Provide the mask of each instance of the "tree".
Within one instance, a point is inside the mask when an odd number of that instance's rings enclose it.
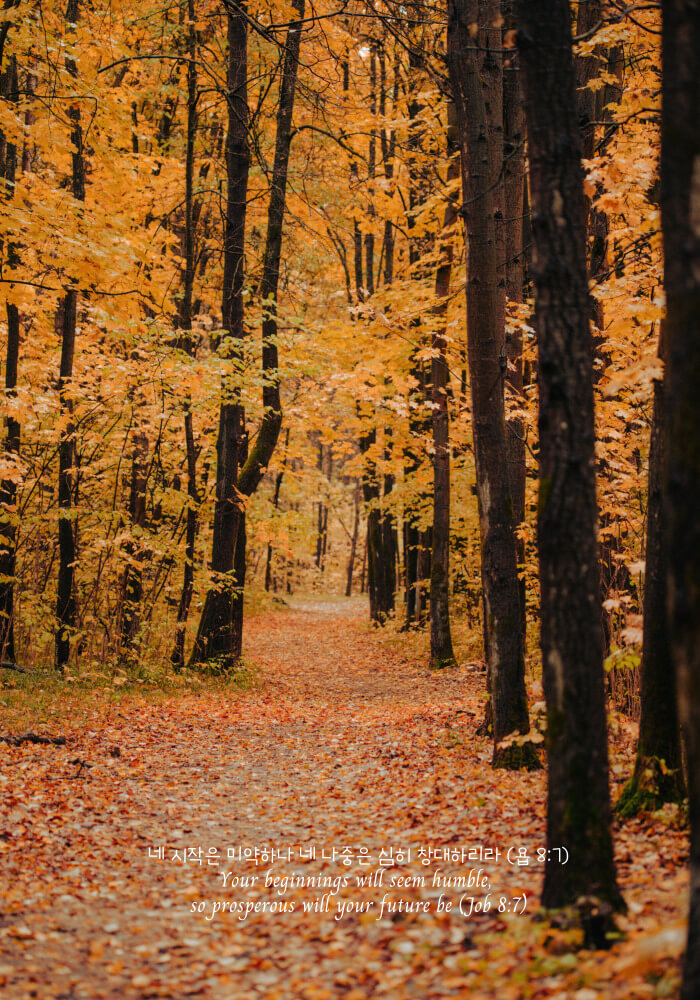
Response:
[[[237,486],[239,470],[245,459],[247,444],[240,383],[243,365],[245,253],[245,226],[250,155],[248,129],[247,13],[245,3],[235,7],[226,5],[228,56],[226,101],[228,124],[226,140],[226,197],[223,244],[224,264],[222,299],[222,323],[225,334],[219,349],[230,361],[232,372],[223,378],[217,446],[216,496],[212,545],[211,571],[215,574],[214,584],[207,593],[192,654],[192,664],[219,659],[223,668],[234,665],[241,653],[241,638],[236,627],[236,606],[242,600],[241,559],[240,545],[244,537],[244,503]]]
[[[68,663],[71,636],[76,624],[76,605],[74,591],[74,571],[77,557],[74,516],[74,490],[75,440],[74,436],[72,386],[77,321],[78,289],[74,278],[63,297],[61,313],[61,354],[59,384],[60,407],[65,423],[59,446],[59,471],[58,494],[59,516],[58,526],[59,546],[59,561],[57,595],[57,626],[55,638],[55,660],[57,669],[62,672]],[[68,116],[71,123],[72,165],[71,193],[77,202],[85,202],[85,165],[80,105],[76,102],[68,107]],[[78,0],[69,0],[66,12],[66,35],[74,35],[79,12]],[[73,78],[77,78],[77,67],[74,57],[66,56],[67,73]]]
[[[453,257],[453,229],[458,217],[457,198],[448,190],[439,260],[436,275],[436,304],[433,310],[434,331],[432,337],[433,356],[431,372],[433,441],[434,446],[433,467],[434,482],[432,548],[430,594],[430,621],[431,625],[430,656],[431,667],[442,667],[455,664],[449,618],[450,550],[450,455],[448,395],[449,373],[445,330]],[[454,106],[450,104],[447,137],[449,161],[446,178],[448,184],[458,178],[460,173],[456,116]]]
[[[133,646],[141,624],[141,604],[143,593],[143,572],[142,565],[145,555],[142,535],[146,520],[146,494],[148,478],[148,454],[149,442],[147,434],[142,426],[137,426],[132,437],[132,456],[129,513],[130,531],[137,536],[131,538],[126,544],[127,563],[124,576],[121,629],[121,647],[127,649]]]
[[[640,696],[641,706],[638,742],[634,773],[624,789],[616,806],[616,811],[625,816],[632,815],[644,808],[658,809],[664,802],[680,802],[685,796],[676,692],[676,680],[667,613],[667,526],[663,511],[663,477],[667,404],[665,379],[657,379],[654,385],[654,400],[649,458],[647,505],[647,528],[642,655],[640,673]],[[660,353],[663,358],[664,326],[660,338]]]
[[[575,71],[577,91],[577,110],[583,159],[588,160],[594,157],[596,150],[597,124],[603,117],[603,96],[612,88],[595,88],[590,86],[598,77],[606,62],[600,45],[591,54],[578,56],[575,61]],[[620,586],[628,575],[624,561],[615,557],[621,545],[613,530],[599,532],[599,559],[601,579],[601,623],[603,630],[605,656],[610,652],[612,631],[610,614],[604,604],[613,589]],[[588,274],[591,282],[603,279],[607,267],[608,221],[606,213],[595,206],[594,199],[585,198],[586,226],[588,253]],[[594,385],[599,382],[610,361],[610,352],[606,343],[603,302],[591,296],[590,305],[593,325]],[[601,27],[604,7],[602,0],[588,0],[577,5],[576,36],[588,40]],[[601,519],[603,529],[609,529],[617,517],[605,510]],[[601,461],[599,470],[611,477],[607,463]],[[600,184],[595,194],[600,195]]]
[[[525,254],[523,237],[525,209],[525,120],[517,49],[513,47],[505,51],[503,70],[503,170],[505,247],[505,286],[507,302],[515,305],[523,303],[525,293]],[[507,326],[505,335],[506,375],[506,396],[516,413],[507,415],[507,441],[509,478],[513,507],[513,517],[516,528],[525,521],[526,505],[526,424],[521,414],[524,408],[523,334],[520,323],[511,321]],[[524,642],[527,628],[526,585],[524,572],[525,544],[519,537],[516,542],[519,573],[521,625]],[[512,30],[515,22],[513,1],[503,3],[504,28]]]
[[[14,476],[9,476],[0,483],[0,506],[2,510],[0,548],[0,662],[15,663],[15,584],[17,529],[16,499],[17,495],[17,484]],[[16,395],[20,340],[20,321],[18,306],[8,297],[6,306],[7,326],[7,344],[5,360],[5,394],[8,399]],[[0,133],[0,170],[4,187],[3,197],[8,200],[13,197],[17,170],[17,146]],[[0,79],[1,99],[16,103],[19,96],[16,56],[12,56]],[[20,451],[20,424],[12,415],[6,418],[5,456],[13,466]],[[6,247],[6,261],[9,268],[16,266],[18,259],[18,247],[10,241]],[[9,21],[3,26],[2,47],[5,43],[9,26]],[[0,67],[2,67],[2,49],[0,49]]]
[[[367,56],[369,67],[369,111],[370,119],[367,144],[367,175],[365,183],[361,183],[359,157],[353,154],[350,164],[351,179],[358,195],[363,195],[366,202],[367,230],[364,236],[364,265],[362,256],[363,240],[358,217],[353,219],[354,266],[357,304],[356,318],[358,322],[366,322],[374,308],[373,300],[383,277],[385,294],[393,283],[395,231],[391,219],[385,219],[382,248],[375,275],[375,244],[374,227],[377,214],[374,203],[377,180],[377,132],[380,140],[381,160],[387,190],[394,184],[395,131],[386,129],[387,101],[386,55],[384,41],[369,37]],[[359,436],[360,451],[363,455],[362,492],[367,509],[366,524],[366,549],[370,620],[377,625],[385,624],[394,613],[396,596],[396,570],[397,552],[394,518],[388,502],[393,488],[393,478],[389,473],[382,476],[379,467],[378,418],[383,409],[376,405],[357,408],[364,427]],[[349,97],[350,79],[350,58],[346,50],[343,66],[343,86],[345,98]],[[385,425],[379,433],[384,442],[384,460],[389,457],[390,428]],[[393,100],[395,113],[399,84],[398,70],[395,66]]]
[[[194,186],[195,142],[197,127],[197,39],[194,0],[188,0],[187,52],[187,112],[185,166],[185,209],[183,293],[178,318],[178,326],[183,331],[178,345],[190,356],[194,353],[192,333],[194,284],[195,278],[195,207]],[[187,470],[187,495],[185,562],[182,587],[178,609],[175,641],[171,661],[177,670],[184,666],[185,631],[194,587],[194,565],[199,503],[200,499],[197,483],[196,455],[191,399],[187,397],[184,404],[184,424]]]
[[[263,416],[253,447],[249,450],[240,387],[244,325],[245,215],[250,157],[248,127],[247,70],[247,18],[244,5],[227,7],[229,50],[227,164],[228,181],[224,244],[225,265],[222,315],[230,346],[238,387],[226,385],[221,408],[217,449],[217,494],[211,568],[219,575],[215,586],[207,593],[192,658],[195,663],[218,658],[222,666],[233,666],[239,659],[242,647],[243,601],[246,568],[245,504],[258,486],[276,446],[282,421],[277,348],[277,301],[292,121],[305,0],[296,0],[297,20],[291,21],[286,42],[277,118],[277,128],[260,296],[263,310],[262,330]]]
[[[457,111],[461,157],[463,208],[468,244],[467,313],[467,337],[472,404],[472,424],[479,508],[485,639],[489,686],[492,702],[495,765],[509,766],[539,766],[533,747],[511,742],[507,748],[499,746],[506,737],[529,731],[513,514],[508,468],[503,386],[505,373],[504,312],[499,305],[499,289],[493,168],[487,110],[479,74],[475,38],[486,17],[486,6],[471,0],[454,0],[448,12],[448,62],[453,96]]]
[[[696,0],[664,0],[662,7],[662,93],[661,202],[667,308],[667,456],[664,480],[665,512],[668,524],[668,599],[669,629],[678,678],[679,712],[684,729],[687,756],[690,823],[690,902],[687,948],[683,972],[682,1000],[692,1000],[700,994],[700,521],[696,504],[700,489],[700,210],[700,121],[697,114],[700,98],[700,69],[697,58],[700,41],[700,9]]]
[[[568,850],[568,862],[562,866],[551,853],[546,863],[542,902],[547,908],[573,904],[581,897],[595,897],[616,909],[624,906],[616,881],[611,832],[603,658],[597,544],[591,331],[586,259],[585,201],[576,105],[570,13],[566,0],[519,1],[519,44],[523,76],[529,148],[536,328],[539,358],[539,479],[538,530],[543,683],[547,705],[548,799],[547,812],[547,845]]]

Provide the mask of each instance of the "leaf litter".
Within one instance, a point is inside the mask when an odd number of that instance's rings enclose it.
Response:
[[[483,678],[472,667],[434,673],[406,659],[348,607],[309,602],[295,609],[258,615],[247,622],[245,655],[261,672],[255,688],[152,702],[130,700],[87,724],[61,726],[66,744],[0,743],[0,885],[0,988],[4,998],[143,1000],[148,997],[263,998],[267,1000],[389,997],[580,1000],[673,997],[678,993],[686,907],[687,834],[665,815],[646,816],[615,828],[618,873],[629,911],[620,921],[621,939],[607,952],[583,951],[576,930],[556,929],[536,915],[543,870],[536,853],[545,846],[545,774],[493,771],[490,740],[475,733],[483,712]],[[305,911],[303,903],[324,893],[293,885],[281,896],[263,884],[268,870],[273,876],[347,877],[349,885],[331,898],[328,912]],[[484,897],[480,889],[456,891],[432,883],[437,870],[443,880],[481,870],[492,886],[490,911],[461,915],[459,896]],[[227,850],[245,847],[316,848],[316,859],[252,863],[227,858]],[[616,725],[610,743],[616,792],[632,766],[633,726]],[[420,846],[439,849],[480,846],[501,851],[497,861],[419,861]],[[412,850],[411,862],[385,868],[383,887],[357,886],[354,877],[377,872],[379,852],[390,847]],[[213,913],[215,902],[275,900],[294,902],[294,912]],[[320,856],[334,848],[366,848],[375,861],[364,869]],[[520,898],[527,895],[526,914],[498,913],[497,900]],[[202,847],[203,863],[172,862],[170,851]],[[508,848],[526,848],[530,865],[508,864]],[[259,876],[253,888],[231,887],[233,876]],[[386,887],[391,877],[424,876],[401,888]],[[338,899],[352,901],[357,910],[336,919]],[[441,892],[455,904],[449,912],[436,910]],[[379,913],[383,894],[402,907]],[[206,863],[209,848],[221,852],[215,864]]]

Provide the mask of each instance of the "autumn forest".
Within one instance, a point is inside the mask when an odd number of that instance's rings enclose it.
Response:
[[[499,1000],[700,997],[700,136],[700,7],[696,0],[406,0],[4,0],[0,17],[0,648],[0,984],[6,997],[410,998],[485,997]]]

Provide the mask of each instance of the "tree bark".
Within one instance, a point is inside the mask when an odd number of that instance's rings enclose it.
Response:
[[[454,665],[455,661],[451,635],[449,612],[450,554],[450,458],[448,398],[449,378],[446,332],[446,321],[453,257],[453,227],[458,218],[458,200],[456,195],[449,194],[443,221],[443,234],[436,277],[436,304],[433,310],[434,328],[432,339],[432,421],[434,450],[433,463],[434,491],[431,575],[430,592],[430,665],[435,668]],[[458,133],[455,105],[448,105],[447,149],[449,160],[446,178],[448,185],[460,175]]]
[[[360,451],[366,456],[362,479],[363,498],[367,506],[367,530],[366,541],[367,583],[370,605],[370,620],[376,624],[383,624],[393,614],[395,607],[395,577],[396,555],[393,528],[393,521],[382,508],[382,501],[380,483],[375,462],[369,455],[376,442],[376,430],[373,429],[360,437]]]
[[[432,192],[430,171],[425,148],[426,133],[425,108],[422,93],[422,62],[417,48],[409,51],[409,74],[407,164],[409,179],[409,209],[407,221],[410,278],[419,281],[427,277],[428,270],[424,259],[433,247],[430,234],[415,234],[416,216]],[[426,403],[432,405],[431,368],[420,356],[427,344],[420,316],[416,316],[410,323],[414,348],[410,373],[415,383],[411,395],[408,420],[409,444],[405,451],[405,479],[409,480],[426,458],[425,438],[432,433],[431,413],[427,412]],[[404,568],[406,595],[406,627],[425,625],[428,605],[425,583],[431,577],[432,531],[419,527],[419,514],[408,508],[404,514]],[[416,16],[419,20],[426,13],[416,10]]]
[[[182,299],[178,324],[182,332],[178,346],[190,355],[194,355],[194,344],[192,336],[193,296],[195,273],[195,218],[194,185],[195,147],[197,127],[197,42],[194,0],[188,0],[187,48],[188,52],[187,83],[188,92],[185,171],[185,229],[184,238],[185,264]],[[183,406],[187,472],[187,489],[188,495],[186,517],[185,560],[182,588],[178,608],[175,641],[170,660],[177,671],[184,666],[184,651],[185,633],[194,587],[194,562],[198,522],[199,494],[197,486],[196,453],[191,402],[189,393]]]
[[[509,49],[505,56],[503,78],[504,155],[503,163],[505,220],[506,299],[511,303],[520,304],[524,299],[524,264],[523,231],[525,176],[525,120],[517,49]],[[525,424],[521,416],[506,416],[509,478],[513,507],[514,523],[516,527],[525,522],[526,469]],[[505,330],[506,382],[507,399],[520,410],[524,406],[523,347],[522,332],[518,324],[513,324]],[[525,642],[527,627],[526,586],[524,577],[519,577],[521,631]],[[503,2],[505,28],[512,28],[514,22],[514,1]],[[515,537],[519,570],[525,563],[525,542]]]
[[[13,478],[0,482],[0,661],[13,664],[16,658],[14,630],[16,552],[18,523],[16,507],[17,486]],[[16,394],[20,340],[20,324],[18,307],[8,297],[6,305],[7,325],[7,342],[5,362],[5,399],[13,398]],[[0,144],[2,148],[2,161],[0,165],[4,187],[3,199],[13,199],[17,167],[18,153],[16,145],[5,141],[5,136],[0,133]],[[13,56],[1,79],[2,99],[15,103],[19,100],[19,93],[16,57]],[[6,419],[5,455],[15,460],[20,453],[20,426],[17,420],[9,415]],[[19,258],[17,246],[9,241],[6,248],[6,262],[8,272],[18,265]]]
[[[539,426],[540,470],[538,524],[543,682],[547,704],[548,789],[547,840],[548,850],[563,846],[568,852],[568,863],[559,865],[556,854],[547,855],[542,902],[547,908],[574,904],[581,897],[597,898],[613,908],[625,907],[616,882],[611,832],[597,534],[590,308],[586,267],[585,203],[576,103],[570,14],[567,0],[519,1],[520,49],[528,129],[534,247],[532,268],[535,290],[535,322],[539,347]],[[604,919],[597,932],[603,937],[606,929]],[[588,913],[589,931],[597,933]]]
[[[322,570],[323,566],[323,557],[325,550],[325,541],[327,526],[327,508],[322,499],[319,499],[317,507],[317,515],[315,557],[315,564],[317,569]],[[317,469],[319,473],[319,491],[324,471],[324,451],[322,442],[318,441],[318,446]]]
[[[285,437],[284,454],[282,463],[282,467],[275,477],[275,482],[273,496],[273,510],[277,512],[279,505],[281,487],[286,466],[290,433],[289,428],[287,428]],[[273,546],[270,540],[267,547],[266,560],[265,580],[264,587],[266,592],[270,591],[272,584],[272,564]]]
[[[213,585],[207,593],[191,658],[191,665],[216,660],[223,670],[235,666],[237,643],[234,624],[236,604],[242,599],[241,582],[235,577],[234,566],[241,523],[244,517],[243,503],[237,488],[238,475],[246,445],[244,411],[240,394],[242,342],[245,335],[243,289],[244,285],[246,205],[250,157],[248,131],[247,64],[247,5],[243,2],[227,9],[228,60],[227,81],[227,103],[228,125],[225,150],[227,181],[223,247],[224,265],[222,300],[222,324],[226,334],[220,349],[230,358],[233,374],[223,378],[217,445],[217,466],[211,568],[215,576]]]
[[[290,26],[287,34],[277,119],[276,141],[268,215],[266,245],[260,294],[263,307],[262,338],[262,364],[263,384],[262,397],[264,412],[261,426],[252,449],[240,473],[238,488],[243,495],[249,496],[257,489],[276,447],[282,421],[282,411],[279,386],[277,302],[290,147],[292,136],[292,125],[301,38],[305,7],[304,0],[292,0],[298,17]]]
[[[532,746],[499,747],[508,735],[530,731],[525,683],[512,500],[508,476],[503,386],[505,373],[504,330],[498,328],[499,314],[498,264],[496,250],[496,204],[494,199],[488,121],[479,75],[473,27],[484,22],[476,0],[452,0],[448,16],[448,61],[453,98],[457,109],[461,157],[463,208],[468,241],[467,334],[472,403],[473,434],[480,524],[487,664],[493,708],[494,764],[505,766],[536,766],[537,759]]]
[[[633,776],[623,790],[615,810],[623,816],[634,815],[642,809],[658,809],[664,802],[680,802],[685,797],[676,691],[676,677],[667,617],[667,527],[663,513],[663,490],[664,442],[667,404],[664,380],[657,380],[654,385],[654,402],[649,459],[647,513],[647,528],[644,609],[644,625],[640,682],[641,711],[636,761]],[[659,355],[663,356],[664,329],[662,324]]]
[[[193,663],[217,658],[225,668],[235,666],[241,655],[245,566],[245,502],[260,483],[276,446],[282,421],[277,344],[277,299],[292,120],[305,0],[295,0],[298,19],[291,23],[287,35],[277,117],[277,129],[261,290],[263,313],[262,332],[263,418],[253,446],[248,454],[243,407],[238,394],[222,403],[218,444],[217,501],[215,512],[212,569],[220,573],[222,586],[211,589],[207,595],[193,655]],[[223,325],[234,342],[234,359],[240,362],[240,345],[244,335],[243,298],[245,214],[249,164],[247,84],[247,23],[244,3],[228,10],[229,52],[229,127],[227,139],[228,182],[224,277]]]
[[[581,153],[584,159],[591,159],[595,153],[596,127],[599,111],[600,91],[594,91],[588,85],[600,72],[603,56],[600,50],[585,56],[578,56],[575,61],[578,124],[581,138]],[[612,634],[612,615],[603,607],[603,603],[619,583],[620,574],[625,572],[624,564],[615,556],[621,545],[612,533],[601,535],[599,542],[599,555],[601,598],[601,623],[604,641],[604,655],[609,654]],[[596,209],[591,198],[584,197],[588,258],[588,273],[590,281],[596,281],[606,269],[608,223],[607,214]],[[599,380],[611,360],[604,333],[604,312],[602,300],[590,296],[590,310],[593,323],[594,386]],[[601,23],[603,8],[602,0],[589,0],[579,3],[576,24],[576,35],[584,37],[591,34]],[[603,512],[601,527],[608,527],[615,518]],[[600,472],[606,473],[605,462],[600,462]],[[596,196],[603,190],[599,184]]]
[[[669,629],[678,678],[679,712],[683,726],[687,756],[690,827],[690,902],[687,947],[680,1000],[695,1000],[700,994],[700,523],[697,504],[700,493],[700,274],[700,65],[700,6],[697,0],[662,0],[662,102],[661,201],[667,309],[667,457],[664,478],[665,513],[668,527],[668,599]]]
[[[373,426],[360,436],[360,452],[366,456],[362,476],[363,497],[368,506],[366,546],[367,560],[367,580],[370,599],[370,620],[376,624],[384,624],[395,610],[397,556],[394,532],[394,518],[386,503],[386,499],[393,490],[394,480],[388,473],[382,480],[378,472],[375,458],[367,456],[377,439],[377,412],[373,407],[366,420]],[[386,71],[384,50],[374,40],[370,46],[370,86],[369,105],[372,118],[368,148],[367,216],[371,220],[375,219],[374,193],[376,180],[376,148],[379,135],[384,176],[389,188],[393,182],[395,143],[394,133],[387,137],[383,120],[386,114]],[[384,242],[375,273],[374,234],[370,231],[365,236],[365,254],[364,301],[368,301],[374,294],[382,271],[382,253],[384,266],[383,274],[385,289],[393,283],[394,251],[394,228],[391,220],[386,220],[384,227]],[[384,459],[389,457],[390,428],[384,427]],[[361,279],[361,260],[356,278]],[[382,120],[377,122],[377,109]],[[379,66],[379,82],[377,78],[377,66]]]
[[[367,183],[368,205],[367,213],[371,225],[376,214],[374,207],[374,188],[376,177],[376,128],[371,128],[369,133],[368,154],[368,174]],[[374,241],[374,231],[370,229],[364,236],[365,256],[365,276],[367,299],[372,298],[375,290]],[[375,121],[377,101],[376,84],[377,68],[376,45],[371,42],[369,55],[370,71],[370,113]]]
[[[351,537],[351,544],[347,568],[347,579],[345,593],[345,597],[350,597],[352,593],[353,576],[359,530],[360,510],[358,491],[356,487],[354,494],[354,512],[353,529]]]
[[[174,667],[181,670],[184,665],[184,651],[185,631],[194,588],[194,571],[195,551],[198,523],[198,513],[200,498],[197,485],[196,456],[192,414],[190,406],[186,405],[184,416],[184,426],[186,446],[187,476],[187,488],[188,496],[186,520],[185,561],[183,575],[183,583],[178,608],[175,644],[171,659]]]
[[[75,629],[77,613],[74,591],[74,576],[77,554],[72,496],[73,488],[73,470],[75,463],[75,430],[72,419],[73,403],[71,395],[77,319],[78,289],[73,286],[67,289],[62,305],[61,354],[59,378],[59,403],[63,426],[59,444],[58,521],[59,560],[57,594],[57,627],[55,637],[55,663],[59,672],[63,672],[69,660],[71,636]],[[68,117],[71,124],[71,141],[73,146],[71,192],[77,202],[85,202],[85,166],[80,106],[76,103],[68,107]],[[69,0],[66,12],[66,36],[72,35],[79,16],[79,0]],[[66,57],[66,70],[73,79],[77,78],[77,67],[73,57]]]
[[[138,428],[133,436],[133,447],[129,512],[132,537],[126,547],[128,561],[124,575],[121,630],[121,649],[132,647],[141,623],[141,602],[143,591],[142,563],[144,556],[144,547],[140,536],[144,528],[146,519],[146,493],[148,473],[148,437],[143,428]]]

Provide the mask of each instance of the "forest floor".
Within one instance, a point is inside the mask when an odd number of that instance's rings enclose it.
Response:
[[[687,894],[686,833],[667,815],[648,816],[615,828],[617,864],[629,914],[620,920],[621,940],[607,952],[581,950],[577,932],[554,928],[536,917],[543,867],[545,774],[492,771],[490,741],[475,734],[483,707],[483,674],[472,665],[434,674],[401,653],[401,644],[369,629],[360,603],[307,600],[246,621],[246,658],[259,677],[247,690],[227,689],[165,699],[125,698],[49,727],[66,745],[0,745],[0,991],[5,1000],[24,998],[236,998],[327,1000],[334,998],[552,998],[578,1000],[677,996]],[[617,724],[611,746],[614,781],[629,773],[632,748],[631,727]],[[327,876],[330,889],[264,883],[290,875]],[[469,874],[490,886],[445,886],[440,879]],[[509,863],[508,849],[527,849],[529,865]],[[238,849],[258,849],[257,859],[238,860]],[[258,876],[255,884],[233,885],[242,876]],[[285,854],[272,860],[260,852],[264,847]],[[359,848],[366,848],[369,864],[359,864]],[[173,853],[193,848],[187,863]],[[383,885],[358,886],[367,875]],[[474,912],[489,895],[489,912]],[[228,903],[239,904],[236,912],[221,912]],[[273,901],[289,912],[270,912]]]

